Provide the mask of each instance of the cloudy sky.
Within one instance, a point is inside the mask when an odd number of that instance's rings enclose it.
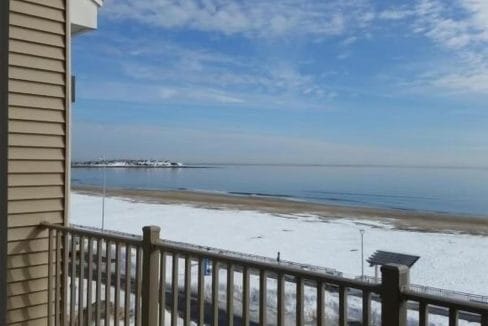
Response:
[[[348,0],[107,0],[101,11],[98,30],[75,38],[73,42],[73,65],[77,80],[77,101],[73,110],[73,159],[95,159],[101,155],[114,158],[160,158],[190,162],[223,162],[389,164],[488,166],[488,0],[408,0],[396,1]]]

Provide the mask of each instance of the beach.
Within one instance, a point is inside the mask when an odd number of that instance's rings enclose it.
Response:
[[[106,190],[106,196],[111,197],[122,197],[138,202],[145,203],[190,205],[196,207],[217,210],[237,210],[254,211],[273,214],[278,216],[299,215],[305,216],[310,215],[326,220],[345,218],[351,218],[368,221],[374,221],[387,224],[396,229],[423,232],[452,233],[488,236],[488,216],[481,216],[426,212],[410,210],[370,208],[366,207],[344,206],[312,203],[303,201],[268,197],[223,194],[215,192],[177,191],[112,188],[111,188]],[[103,190],[98,187],[77,185],[72,187],[73,191],[80,194],[101,195]]]
[[[279,251],[283,260],[319,266],[335,270],[350,278],[361,276],[361,243],[360,230],[364,230],[364,256],[365,260],[377,250],[384,250],[420,256],[410,274],[412,284],[477,294],[488,295],[488,280],[485,276],[488,271],[485,264],[479,263],[488,260],[488,239],[482,223],[475,220],[462,223],[460,216],[443,220],[444,216],[436,216],[430,221],[422,214],[353,208],[312,205],[265,198],[245,198],[215,194],[176,192],[110,189],[105,200],[105,229],[141,235],[143,226],[154,225],[161,227],[161,238],[174,241],[262,256],[274,259]],[[71,195],[71,224],[101,228],[102,195],[99,190],[86,188],[82,190],[78,188]],[[366,264],[365,275],[374,276],[374,268]]]

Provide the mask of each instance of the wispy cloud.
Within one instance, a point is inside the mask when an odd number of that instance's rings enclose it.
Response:
[[[417,15],[416,28],[416,32],[421,33],[443,46],[453,49],[458,49],[470,46],[475,46],[488,43],[488,2],[481,0],[459,0],[456,2],[447,4],[443,1],[433,0],[420,0],[415,9]]]
[[[431,41],[438,50],[437,55],[432,55],[431,64],[422,66],[422,70],[415,75],[405,76],[408,81],[404,81],[400,84],[402,87],[409,86],[411,90],[420,90],[430,92],[433,88],[439,92],[445,91],[445,94],[483,94],[488,95],[488,88],[487,84],[488,76],[488,2],[483,0],[418,0],[410,5],[393,6],[378,13],[378,18],[384,21],[401,21],[410,27],[410,33],[415,36],[421,36]]]
[[[166,28],[184,28],[203,31],[219,32],[225,35],[241,34],[247,37],[278,37],[290,35],[303,35],[320,37],[330,35],[337,35],[353,26],[361,26],[368,23],[372,19],[366,10],[368,2],[364,0],[342,1],[315,1],[281,0],[266,1],[254,0],[239,1],[215,0],[122,0],[112,2],[107,8],[108,14],[115,19],[133,19],[143,23]]]

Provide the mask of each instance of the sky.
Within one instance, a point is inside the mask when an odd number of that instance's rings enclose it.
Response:
[[[168,159],[181,162],[332,164],[382,164],[468,166],[488,166],[488,0],[406,0],[400,1],[342,0],[107,0],[99,13],[98,30],[74,37],[72,47],[73,71],[77,78],[77,98],[73,110],[73,159],[120,158]]]

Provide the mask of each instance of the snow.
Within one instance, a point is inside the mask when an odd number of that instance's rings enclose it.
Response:
[[[396,230],[387,224],[351,218],[324,220],[312,215],[276,215],[255,211],[210,209],[185,205],[167,205],[136,202],[121,198],[107,198],[105,205],[105,224],[108,229],[137,234],[141,234],[143,225],[159,225],[162,230],[162,238],[265,256],[274,258],[279,250],[283,259],[333,268],[351,276],[361,275],[360,229],[365,229],[364,246],[364,255],[368,258],[376,249],[395,251],[422,256],[411,271],[411,283],[419,284],[466,292],[488,295],[488,266],[482,262],[488,261],[488,238],[481,236],[457,234],[419,232]],[[72,223],[96,227],[101,227],[101,197],[72,193],[71,208]],[[374,276],[374,269],[365,264],[365,275]]]
[[[151,168],[174,167],[183,167],[184,165],[179,162],[164,161],[156,160],[111,160],[107,161],[98,161],[78,162],[74,162],[72,166],[83,167],[142,167]]]

